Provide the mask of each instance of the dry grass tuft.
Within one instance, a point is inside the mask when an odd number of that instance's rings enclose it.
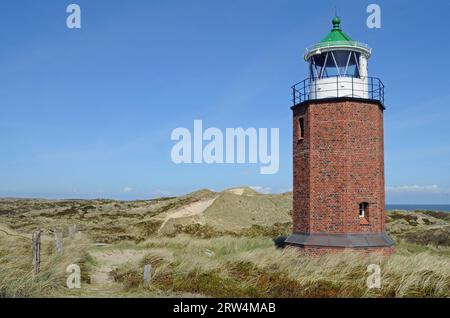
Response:
[[[11,297],[27,298],[30,297],[44,297],[59,294],[65,287],[66,275],[65,270],[68,265],[74,263],[79,264],[85,274],[84,279],[86,281],[88,275],[88,271],[85,265],[88,260],[86,257],[85,252],[89,244],[89,240],[80,235],[74,240],[64,239],[64,252],[62,256],[55,256],[52,239],[44,235],[42,238],[41,255],[41,272],[35,277],[33,277],[32,269],[31,238],[23,235],[19,235],[10,229],[2,228],[15,236],[0,234],[0,298]]]

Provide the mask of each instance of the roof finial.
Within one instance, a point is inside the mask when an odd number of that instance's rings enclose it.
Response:
[[[338,18],[337,6],[335,6],[335,15],[332,21],[333,26],[333,30],[340,30],[340,21],[341,23],[339,16]]]

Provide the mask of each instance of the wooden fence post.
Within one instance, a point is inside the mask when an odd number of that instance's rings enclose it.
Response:
[[[55,248],[57,255],[61,256],[63,252],[63,235],[62,231],[56,230],[55,229],[54,236],[54,240]]]
[[[40,258],[41,238],[41,230],[39,230],[32,233],[32,254],[33,260],[32,258],[33,272],[33,276],[35,276],[39,273],[40,269]]]
[[[72,239],[74,239],[77,232],[77,225],[75,224],[71,224],[73,225],[69,225],[69,237]]]
[[[145,265],[144,268],[144,286],[149,286],[151,281],[151,277],[152,267],[151,265]]]

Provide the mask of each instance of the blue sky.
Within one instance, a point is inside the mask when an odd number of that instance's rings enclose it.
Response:
[[[369,65],[369,75],[380,77],[386,86],[385,141],[387,203],[450,203],[450,99],[447,54],[450,48],[448,37],[449,1],[319,1],[266,0],[262,1],[167,0],[163,1],[50,0],[42,1],[11,0],[1,2],[0,20],[0,196],[64,198],[106,197],[128,199],[181,194],[201,188],[221,189],[244,185],[254,186],[272,192],[286,191],[292,188],[291,139],[291,85],[307,77],[307,66],[302,57],[306,47],[320,40],[330,29],[335,5],[342,20],[342,29],[356,40],[367,43],[374,49]],[[220,164],[216,165],[194,164],[175,165],[170,158],[172,130],[178,127],[192,128],[194,119],[202,119],[204,127],[275,127],[280,129],[280,169],[276,175],[260,175],[258,165]],[[66,27],[66,7],[71,3],[80,4],[82,11],[82,30],[71,30]],[[382,10],[382,29],[368,29],[366,8],[369,3],[378,3]]]

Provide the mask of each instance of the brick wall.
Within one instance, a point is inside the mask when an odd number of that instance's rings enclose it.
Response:
[[[334,100],[330,101],[312,100],[293,108],[293,137],[294,205],[294,231],[314,233],[343,233],[382,232],[385,228],[385,211],[383,121],[383,109],[376,102],[352,100]],[[359,205],[362,201],[370,204],[365,218],[359,218]],[[300,128],[299,120],[303,116],[304,126],[304,139],[299,139]]]

